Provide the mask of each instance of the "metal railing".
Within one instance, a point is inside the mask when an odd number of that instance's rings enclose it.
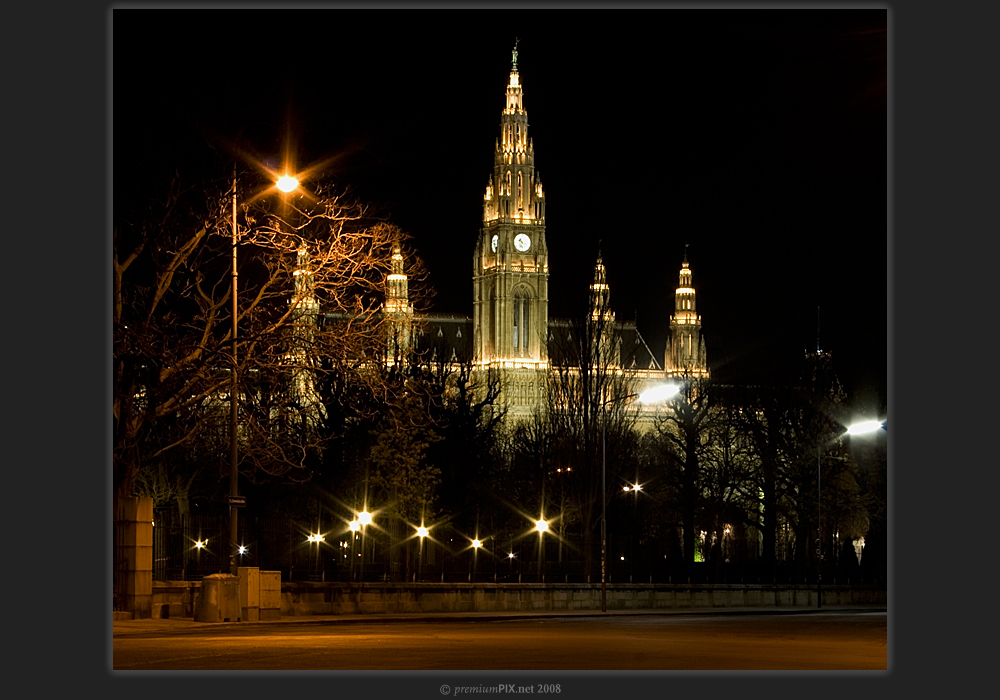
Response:
[[[440,546],[433,552],[426,546],[422,554],[398,534],[369,532],[363,565],[359,556],[360,545],[346,546],[349,534],[329,536],[328,542],[308,542],[308,528],[284,518],[259,518],[239,521],[240,539],[247,550],[237,558],[240,565],[281,571],[283,581],[425,582],[588,583],[587,569],[581,558],[559,560],[557,549],[550,544],[541,559],[535,543],[512,543],[517,556],[509,560],[506,546],[485,547],[477,554],[441,536],[452,548]],[[667,583],[792,584],[815,583],[816,569],[810,565],[784,561],[768,566],[760,561],[699,562],[686,566],[657,548],[621,549],[612,537],[607,577],[610,583]],[[180,515],[159,511],[154,517],[153,580],[198,580],[211,573],[228,572],[228,516]],[[878,584],[871,572],[830,559],[823,563],[823,583]],[[123,545],[124,523],[115,523],[115,610],[124,603],[126,564]],[[600,581],[599,569],[595,568],[588,582]],[[599,567],[599,557],[592,563]]]

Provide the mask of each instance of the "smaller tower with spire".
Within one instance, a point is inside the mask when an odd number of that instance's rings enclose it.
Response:
[[[602,367],[613,367],[619,364],[620,343],[616,332],[615,315],[610,306],[610,288],[607,282],[607,275],[600,249],[594,270],[594,279],[590,287],[589,317],[587,321],[591,324],[590,334],[593,341],[592,351],[596,354],[591,361]]]
[[[701,317],[696,313],[695,291],[692,284],[692,275],[687,256],[687,245],[685,245],[685,252],[679,277],[679,285],[675,291],[675,311],[670,320],[670,332],[664,359],[664,369],[668,377],[688,377],[705,378],[709,376],[705,343],[701,333]]]
[[[391,262],[391,273],[387,276],[385,296],[384,312],[387,322],[387,362],[391,364],[406,357],[410,350],[411,345],[414,310],[408,299],[408,276],[404,270],[404,262],[400,242],[395,242]]]

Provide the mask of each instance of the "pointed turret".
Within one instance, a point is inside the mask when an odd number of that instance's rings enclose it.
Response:
[[[692,285],[692,275],[687,254],[687,245],[685,245],[685,252],[679,275],[679,285],[675,291],[675,311],[670,320],[670,336],[665,353],[664,367],[668,376],[681,376],[708,377],[707,356],[704,340],[701,335],[701,318],[696,311],[695,291]]]
[[[601,253],[599,253],[594,270],[594,280],[590,287],[590,317],[594,321],[602,315],[608,320],[613,321],[614,317],[610,305],[610,289],[607,283],[606,271]]]
[[[398,242],[394,245],[391,263],[391,272],[387,277],[384,310],[388,323],[387,330],[387,361],[391,364],[402,359],[409,353],[412,334],[413,315],[414,311],[408,299],[408,276],[404,270],[404,258],[401,250],[401,246]]]

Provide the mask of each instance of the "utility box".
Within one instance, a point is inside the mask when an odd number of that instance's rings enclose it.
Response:
[[[260,620],[260,573],[258,567],[238,567],[239,591],[239,600],[242,620],[252,622]]]
[[[237,622],[241,620],[239,593],[239,578],[230,574],[213,574],[203,578],[197,600],[194,619],[198,622]]]
[[[280,618],[281,588],[280,571],[259,571],[260,609],[260,620],[276,620]]]

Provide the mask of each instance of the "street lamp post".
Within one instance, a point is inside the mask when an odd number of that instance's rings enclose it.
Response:
[[[479,548],[482,546],[482,542],[477,538],[472,541],[473,557],[472,567],[470,568],[469,581],[470,583],[474,582],[476,575],[478,552]]]
[[[631,396],[617,397],[601,403],[602,421],[602,505],[601,528],[601,611],[606,613],[606,576],[607,566],[606,543],[606,502],[607,498],[606,481],[606,412],[607,404],[612,400],[624,400],[632,397]],[[640,402],[647,403],[666,400],[678,393],[679,389],[675,384],[664,384],[652,388],[636,396]]]
[[[367,525],[371,523],[372,519],[372,515],[365,510],[357,515],[357,520],[360,524],[361,528],[361,551],[360,574],[360,583],[364,583],[364,567],[366,555],[365,551],[366,541],[366,533]]]
[[[821,482],[821,452],[824,445],[818,445],[817,450],[817,546],[816,552],[817,556],[817,608],[822,608],[822,570],[823,548],[823,538],[821,514],[822,501]],[[866,421],[853,424],[847,428],[846,435],[860,435],[874,432],[885,427],[884,423],[877,421]]]
[[[817,491],[818,495],[817,506],[817,564],[817,608],[822,608],[822,546],[823,542],[822,535],[821,506],[821,452],[822,446],[817,446]]]
[[[238,446],[237,437],[238,415],[238,403],[237,317],[238,310],[237,295],[238,269],[237,260],[238,233],[237,228],[237,179],[234,165],[232,200],[232,241],[231,245],[232,265],[231,273],[232,319],[232,364],[230,394],[230,494],[230,535],[229,539],[230,565],[230,574],[237,575],[236,549],[238,545],[238,512],[237,508],[238,486]]]
[[[418,563],[418,570],[417,579],[418,581],[422,580],[422,555],[424,539],[429,533],[428,529],[422,525],[416,530],[419,538]]]
[[[625,493],[632,492],[634,497],[634,504],[632,522],[632,530],[630,538],[630,583],[633,583],[634,575],[634,549],[637,514],[637,508],[638,492],[642,490],[641,484],[638,483],[638,475],[635,483],[631,486],[627,485],[622,488]]]
[[[360,528],[360,524],[356,519],[349,522],[350,540],[350,549],[348,553],[349,559],[349,577],[351,582],[354,583],[354,578],[353,574],[355,554],[354,553],[355,549],[354,545],[357,538],[357,532]]]
[[[606,502],[607,498],[606,493],[606,405],[603,406],[602,427],[602,505],[601,528],[601,609],[602,613],[606,612],[606,571],[607,567],[606,554]]]
[[[238,266],[237,262],[238,240],[237,213],[237,182],[236,169],[234,164],[232,197],[231,248],[232,265],[231,270],[231,317],[232,363],[230,393],[230,423],[229,428],[230,446],[230,488],[229,492],[230,520],[229,537],[230,571],[231,575],[237,575],[238,525],[238,508],[240,504],[238,485],[238,364],[237,348],[238,328]],[[299,186],[298,180],[285,174],[276,184],[282,192],[289,193]]]
[[[539,557],[538,555],[541,577],[541,582],[545,583],[545,563],[544,540],[544,533],[549,530],[549,525],[542,515],[535,523],[535,529],[539,534]]]

